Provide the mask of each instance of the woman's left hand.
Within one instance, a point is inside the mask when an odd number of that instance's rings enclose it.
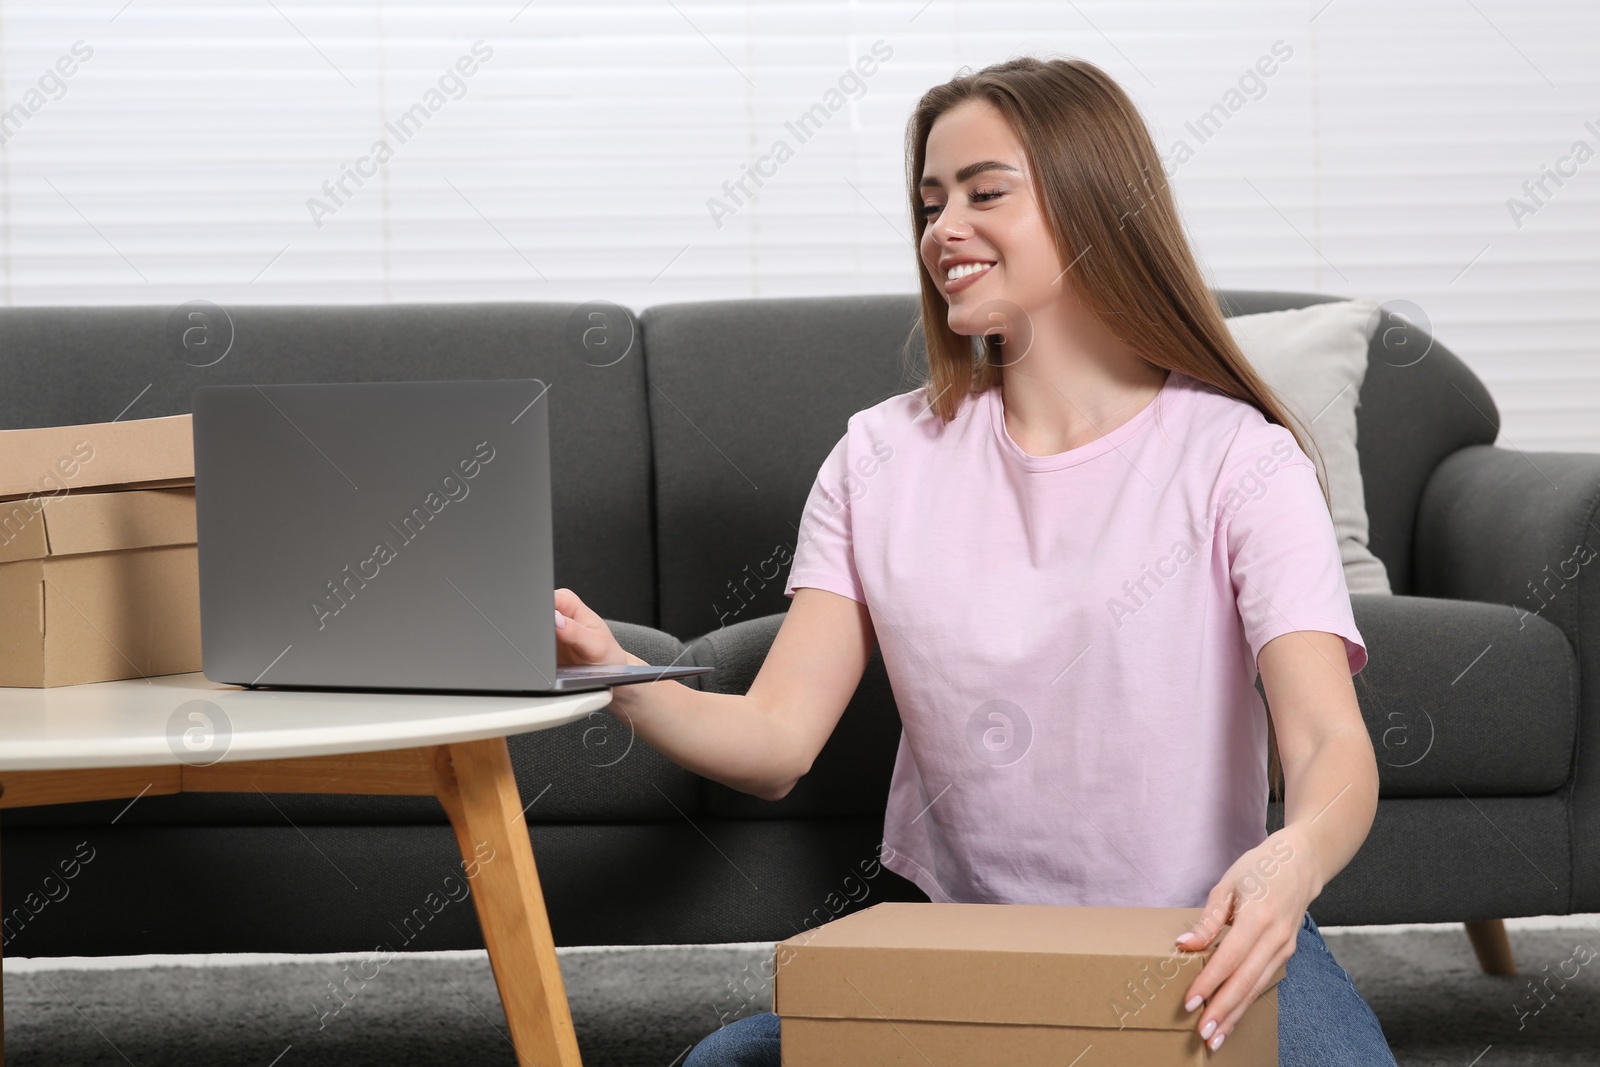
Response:
[[[1185,1010],[1203,1009],[1197,1027],[1200,1037],[1214,1051],[1264,989],[1269,978],[1293,953],[1309,902],[1320,892],[1314,862],[1305,839],[1286,826],[1237,859],[1208,895],[1203,918],[1175,940],[1179,948],[1196,952],[1211,944],[1226,923],[1232,927],[1185,993]]]

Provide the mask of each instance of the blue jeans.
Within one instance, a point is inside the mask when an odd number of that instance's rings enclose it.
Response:
[[[1280,1067],[1392,1067],[1396,1064],[1375,1014],[1356,989],[1348,973],[1336,961],[1308,912],[1298,934],[1295,951],[1285,966],[1285,977],[1278,983],[1279,1059]],[[779,1019],[768,1011],[737,1020],[718,1029],[695,1046],[682,1067],[780,1067]]]

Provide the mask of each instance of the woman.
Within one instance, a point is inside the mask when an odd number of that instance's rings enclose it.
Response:
[[[699,693],[673,680],[613,689],[611,709],[655,749],[691,771],[769,800],[783,797],[807,771],[855,690],[877,642],[904,725],[885,818],[884,863],[938,900],[1205,908],[1202,920],[1176,938],[1174,950],[1198,950],[1232,927],[1185,994],[1200,1041],[1218,1049],[1272,972],[1287,968],[1277,987],[1281,1063],[1371,1067],[1394,1062],[1377,1019],[1328,950],[1306,907],[1361,846],[1376,811],[1378,770],[1351,681],[1368,657],[1353,619],[1325,491],[1277,399],[1240,354],[1190,252],[1153,143],[1133,103],[1105,73],[1087,62],[1021,58],[957,78],[926,93],[908,124],[908,185],[919,244],[922,324],[929,359],[924,386],[853,415],[813,486],[786,590],[793,603],[747,695]],[[768,1012],[726,1025],[695,1047],[684,1067],[779,1063],[778,1019]],[[555,598],[562,663],[635,663],[596,614],[565,588]],[[1265,833],[1269,777],[1286,803],[1283,829]],[[1272,714],[1253,688],[1258,669]]]

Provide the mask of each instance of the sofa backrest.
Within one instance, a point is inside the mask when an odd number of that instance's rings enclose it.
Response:
[[[787,610],[783,589],[789,568],[776,562],[797,542],[799,517],[818,469],[854,413],[917,384],[900,354],[909,335],[916,366],[924,360],[915,294],[853,297],[743,299],[654,306],[640,314],[650,375],[656,466],[661,628],[686,641],[731,622]],[[1374,553],[1386,564],[1394,593],[1411,589],[1412,532],[1423,485],[1443,457],[1469,444],[1494,442],[1499,416],[1484,386],[1462,362],[1414,322],[1386,311],[1374,332],[1358,415],[1358,443]],[[1218,302],[1226,315],[1275,311],[1346,298],[1320,294],[1219,289]]]
[[[923,355],[914,294],[742,299],[658,305],[637,316],[610,305],[603,320],[609,345],[587,344],[582,331],[595,329],[591,305],[547,303],[244,306],[228,309],[228,354],[212,365],[174,343],[174,311],[167,307],[0,308],[0,360],[7,386],[0,394],[0,429],[187,413],[194,387],[204,384],[535,377],[550,381],[556,584],[573,588],[604,617],[658,627],[686,641],[730,622],[787,610],[782,591],[802,509],[818,468],[853,413],[912,387]],[[1359,449],[1374,552],[1384,561],[1395,593],[1410,592],[1415,514],[1425,480],[1445,456],[1469,444],[1494,442],[1499,413],[1477,376],[1418,325],[1386,313],[1373,338],[1358,416]],[[1323,294],[1218,290],[1226,314],[1248,314],[1343,299]],[[910,364],[901,357],[910,337]]]
[[[603,617],[652,625],[657,617],[651,510],[651,448],[645,410],[646,375],[634,316],[615,306],[606,309],[612,352],[580,335],[598,328],[585,305],[554,303],[263,306],[235,306],[209,324],[214,344],[232,343],[217,362],[174,341],[186,322],[169,307],[61,307],[0,309],[1,429],[109,421],[190,413],[193,388],[213,384],[462,379],[533,377],[550,382],[553,532],[556,584],[573,588]]]
[[[804,504],[822,462],[855,412],[917,385],[902,367],[899,353],[917,320],[914,296],[863,296],[728,300],[655,306],[640,314],[651,381],[650,403],[656,466],[657,549],[661,578],[661,628],[686,641],[730,623],[785,611],[789,603],[782,594]]]

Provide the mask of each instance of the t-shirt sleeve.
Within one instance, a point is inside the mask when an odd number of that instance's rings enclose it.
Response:
[[[1355,624],[1335,529],[1317,479],[1316,469],[1285,428],[1272,425],[1277,442],[1254,461],[1237,465],[1221,485],[1217,508],[1230,566],[1231,580],[1243,628],[1255,662],[1264,644],[1281,634],[1301,630],[1327,631],[1342,637],[1352,675],[1362,670],[1368,659],[1365,643]]]
[[[852,520],[850,486],[860,484],[860,478],[849,478],[849,432],[839,440],[823,463],[808,496],[802,516],[791,569],[784,591],[785,596],[791,598],[798,587],[820,588],[866,603],[853,555]]]

